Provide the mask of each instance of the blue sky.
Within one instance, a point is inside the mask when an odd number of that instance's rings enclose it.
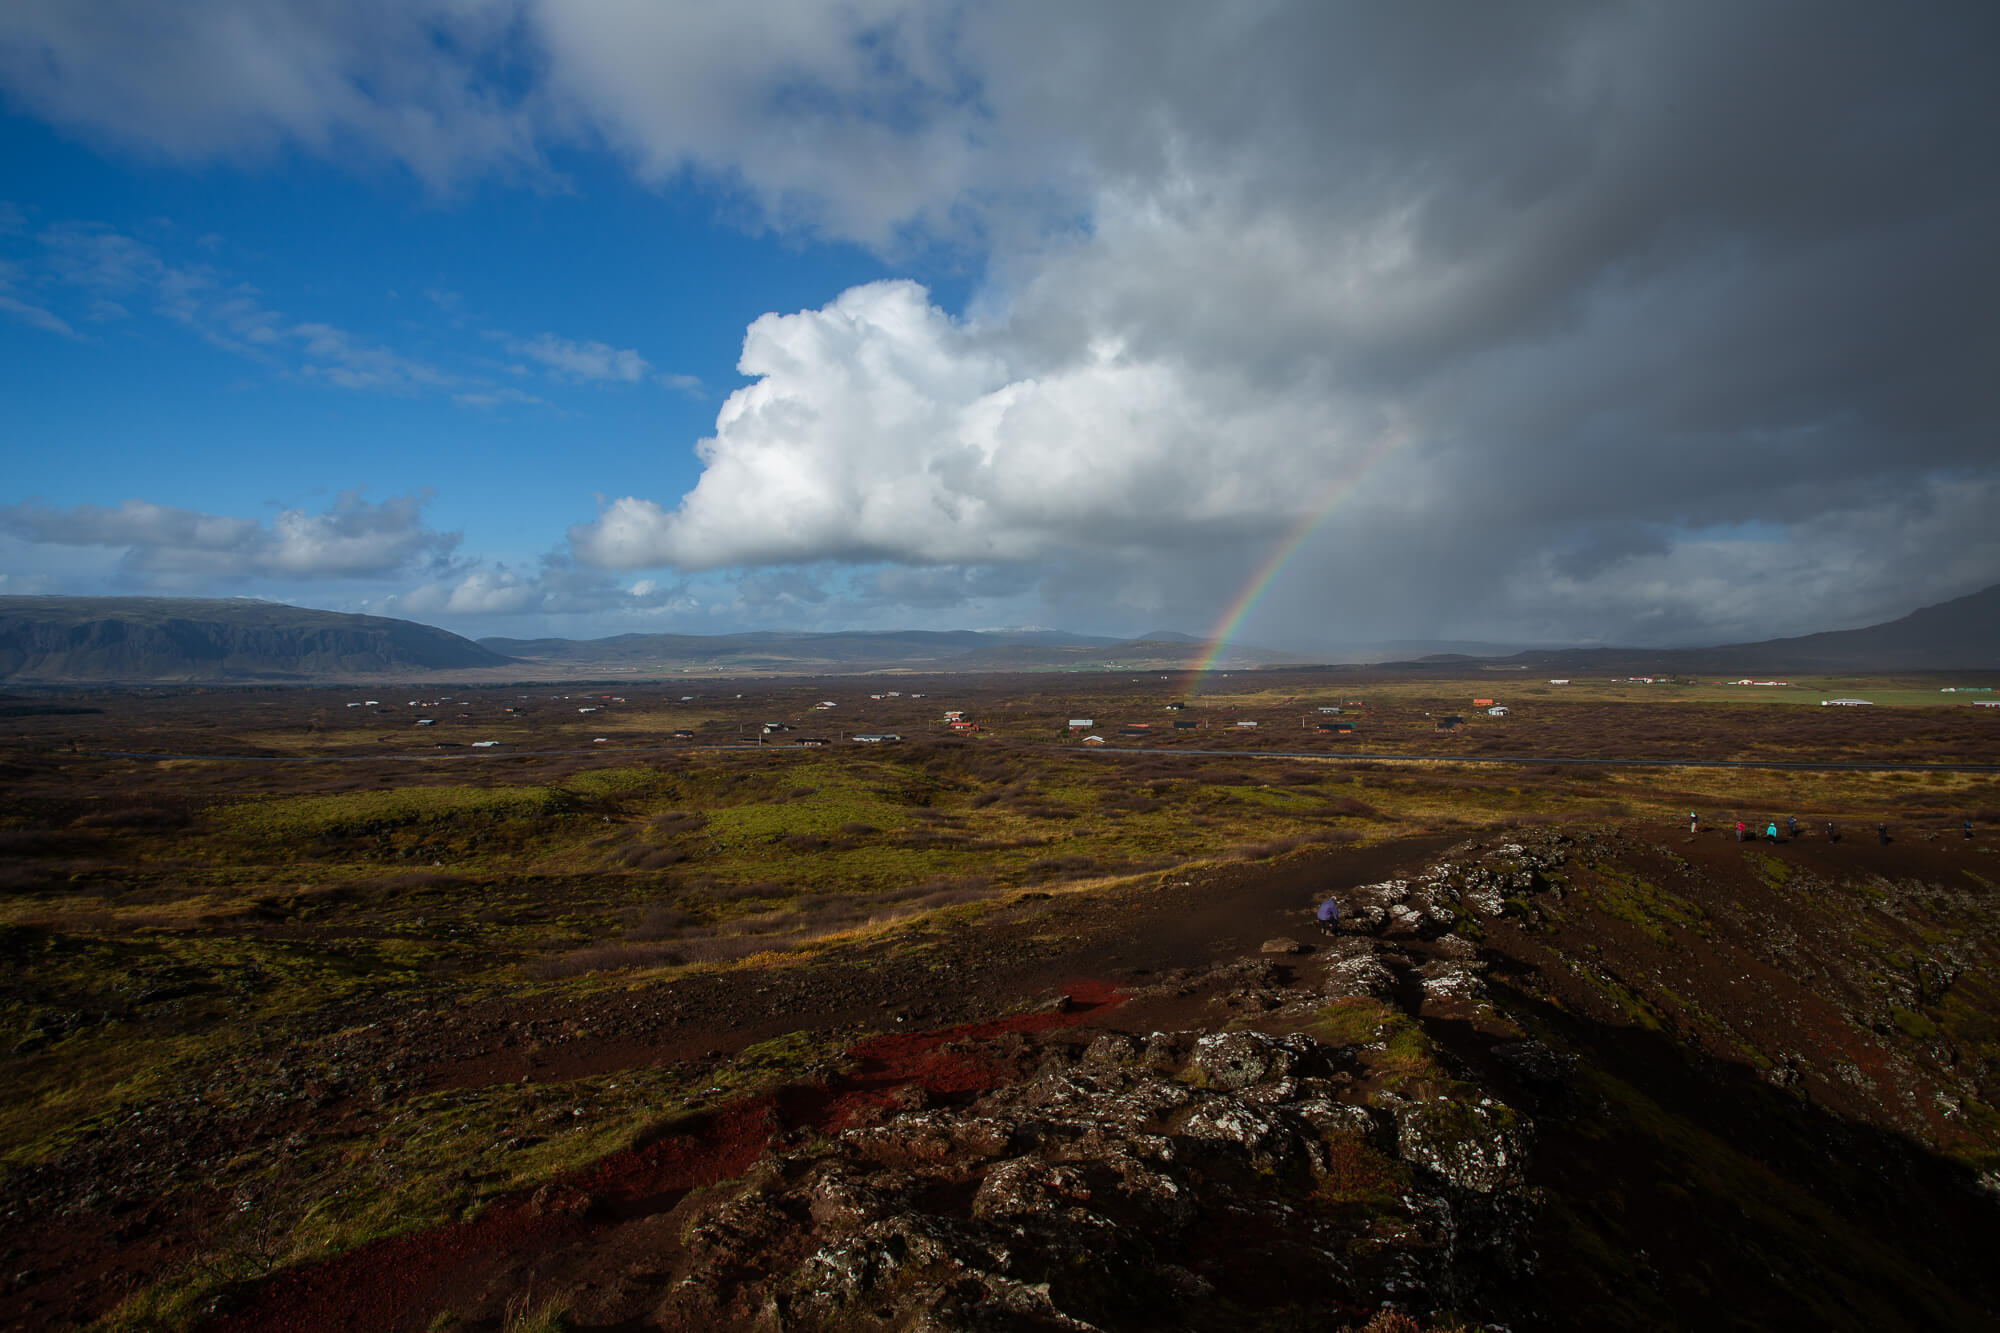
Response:
[[[1395,638],[1695,644],[1866,623],[2000,581],[1995,233],[2000,205],[1987,139],[1998,99],[1976,56],[1996,33],[1986,7],[1944,5],[1918,26],[1864,4],[1695,8],[1641,3],[1507,10],[1458,6],[764,3],[728,7],[510,0],[333,6],[222,0],[26,0],[0,17],[0,593],[247,595],[415,618],[472,634],[1053,625],[1086,632],[1206,631],[1262,586],[1239,631],[1253,642],[1324,648]]]
[[[394,168],[356,174],[293,152],[256,166],[163,164],[79,144],[26,115],[0,120],[0,179],[36,184],[11,200],[1,254],[15,276],[12,293],[67,326],[19,315],[0,325],[0,356],[8,366],[15,457],[6,497],[62,509],[140,499],[165,507],[266,519],[280,509],[323,510],[343,491],[376,501],[416,494],[428,527],[463,535],[458,548],[524,570],[558,545],[563,526],[591,518],[597,495],[690,489],[700,472],[691,444],[711,431],[720,401],[745,382],[735,365],[744,329],[757,315],[815,304],[851,286],[891,276],[883,260],[854,243],[812,242],[747,226],[725,192],[692,184],[673,190],[646,189],[603,161],[580,155],[535,190],[474,182],[442,196]],[[254,345],[236,335],[246,317],[288,329],[324,324],[352,348],[346,359],[296,336]],[[934,267],[926,275],[942,299],[964,299],[964,273]],[[199,278],[195,313],[173,310],[172,276]],[[152,590],[115,579],[89,592]],[[71,547],[50,571],[77,568]],[[202,581],[190,592],[234,592]]]

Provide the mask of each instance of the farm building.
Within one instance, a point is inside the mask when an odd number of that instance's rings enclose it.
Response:
[[[901,739],[900,735],[889,733],[871,733],[869,734],[857,734],[852,738],[856,743],[878,744],[895,742]]]
[[[1821,706],[1872,706],[1872,701],[1855,697],[1839,697],[1841,698],[1825,699],[1821,700]]]
[[[1176,720],[1173,724],[1174,730],[1191,730],[1196,729],[1198,724],[1194,721],[1190,720]]]
[[[1088,745],[1102,745],[1106,743],[1105,738],[1100,735],[1092,734],[1082,738],[1082,743]]]
[[[1258,727],[1259,723],[1253,720],[1239,720],[1235,724],[1238,728],[1251,729]]]
[[[1095,724],[1092,718],[1070,718],[1067,725],[1072,731],[1081,730],[1087,730]]]
[[[1547,683],[1551,685],[1567,685],[1571,683],[1570,678],[1552,678]]]
[[[1320,706],[1317,711],[1323,715],[1338,715],[1341,711],[1340,706]]]
[[[1485,707],[1490,708],[1495,704],[1495,700],[1491,698],[1474,698],[1471,703],[1475,707]]]
[[[1442,731],[1457,731],[1463,727],[1463,717],[1456,715],[1445,715],[1436,719],[1436,729]]]
[[[672,734],[674,739],[689,740],[694,739],[695,734],[692,730],[684,729],[674,730]]]
[[[1489,716],[1498,717],[1504,717],[1509,715],[1509,709],[1504,706],[1493,706],[1486,710]]]

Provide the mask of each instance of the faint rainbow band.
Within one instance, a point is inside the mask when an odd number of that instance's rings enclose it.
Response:
[[[1336,511],[1374,468],[1412,439],[1412,432],[1400,425],[1386,430],[1357,455],[1353,465],[1329,484],[1327,497],[1309,510],[1259,566],[1227,605],[1204,642],[1206,647],[1189,671],[1183,693],[1193,697],[1205,675],[1211,671],[1251,610],[1255,608],[1303,545]]]

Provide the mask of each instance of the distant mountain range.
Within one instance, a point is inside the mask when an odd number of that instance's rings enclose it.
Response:
[[[1921,609],[1894,621],[1856,629],[1705,648],[1673,649],[1605,648],[1534,650],[1503,657],[1469,657],[1455,654],[1431,655],[1403,665],[1443,667],[1469,662],[1521,664],[1584,672],[1656,669],[1689,673],[1878,673],[1939,670],[2000,670],[2000,584],[1976,593]]]
[[[723,635],[624,635],[595,640],[490,638],[476,642],[416,622],[315,610],[247,599],[89,598],[0,596],[0,680],[19,683],[245,683],[417,677],[446,671],[462,678],[515,679],[612,673],[644,678],[696,670],[804,674],[874,671],[1183,670],[1199,663],[1205,641],[1167,630],[1128,640],[1045,630],[986,631],[768,632]],[[2000,585],[1878,626],[1747,644],[1670,650],[1610,648],[1537,650],[1504,656],[1434,654],[1396,665],[1440,671],[1471,665],[1532,667],[1573,674],[1633,671],[1704,673],[1870,673],[1927,670],[2000,670]],[[1229,669],[1304,663],[1300,657],[1231,644],[1215,664]]]
[[[808,673],[880,669],[943,671],[1078,669],[1098,666],[1137,669],[1184,669],[1198,656],[1204,640],[1165,631],[1130,640],[1053,631],[908,631],[762,632],[708,636],[631,634],[596,640],[486,638],[480,646],[533,665],[674,671],[685,669],[778,671]],[[1261,649],[1231,645],[1223,655],[1231,667],[1249,667],[1299,659]]]
[[[410,621],[324,611],[246,599],[93,598],[0,596],[0,679],[17,682],[287,682],[474,669],[508,665],[508,659],[458,635]]]

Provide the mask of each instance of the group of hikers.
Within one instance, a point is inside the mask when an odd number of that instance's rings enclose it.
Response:
[[[1753,826],[1738,818],[1733,826],[1737,842],[1747,842],[1757,838]],[[1783,840],[1795,840],[1799,837],[1797,817],[1787,816],[1784,821],[1785,832]],[[1773,820],[1767,824],[1762,836],[1765,841],[1776,843],[1781,840],[1778,822]],[[1831,842],[1839,841],[1841,835],[1836,821],[1828,820],[1825,824],[1826,839]],[[1875,827],[1879,843],[1886,845],[1891,841],[1887,823],[1879,821]],[[1690,833],[1700,833],[1700,815],[1692,810],[1688,815]],[[1963,838],[1970,839],[1974,836],[1971,818],[1962,821]]]

